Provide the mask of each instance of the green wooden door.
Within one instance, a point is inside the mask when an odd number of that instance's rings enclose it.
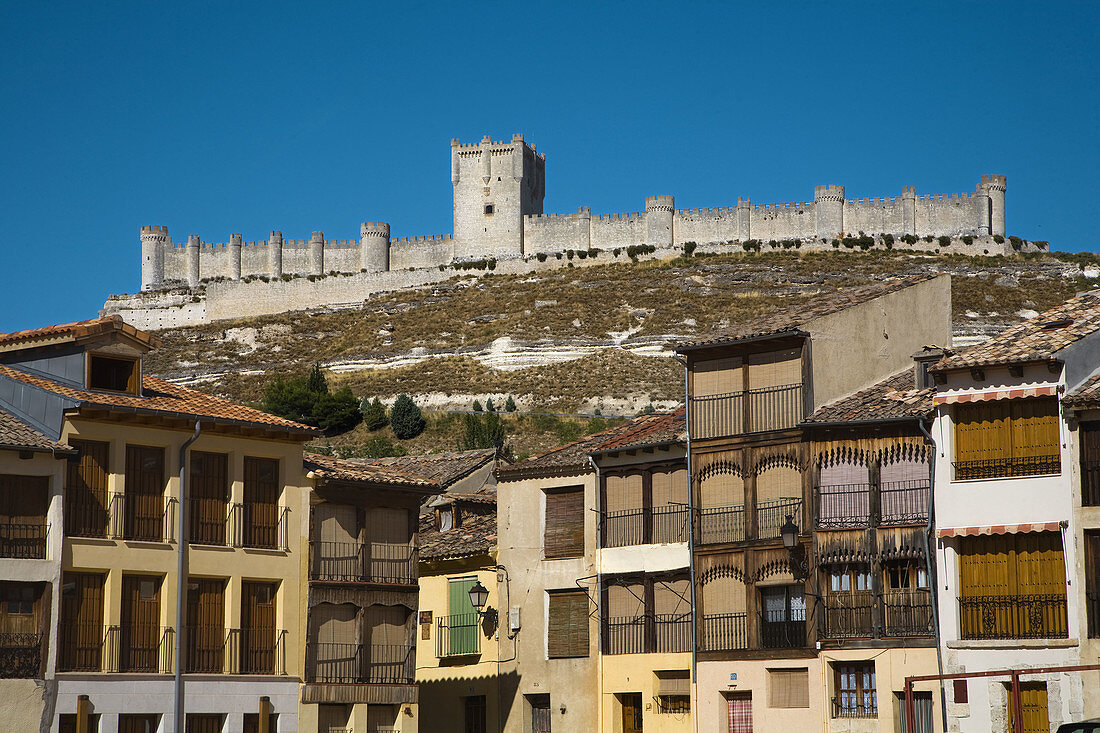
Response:
[[[470,600],[469,591],[477,582],[476,577],[451,579],[449,585],[449,617],[448,621],[449,633],[448,652],[452,655],[474,654],[478,651],[477,636],[477,614]]]

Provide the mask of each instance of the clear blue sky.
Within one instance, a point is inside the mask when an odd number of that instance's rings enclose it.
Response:
[[[271,228],[301,239],[320,229],[330,238],[355,238],[361,220],[389,220],[394,236],[450,233],[449,140],[523,134],[547,155],[546,211],[568,213],[583,203],[597,212],[637,211],[650,193],[672,193],[681,207],[729,205],[741,194],[759,202],[810,200],[814,184],[844,183],[849,197],[897,195],[906,184],[923,193],[972,191],[981,172],[1007,174],[1007,231],[1067,250],[1097,249],[1096,210],[1100,201],[1097,40],[1100,35],[1100,7],[1094,3],[978,3],[635,4],[351,3],[6,2],[0,10],[0,87],[5,108],[0,118],[2,269],[0,332],[94,316],[107,295],[139,288],[139,226],[165,223],[177,242],[191,233],[219,243],[239,231],[247,241],[265,238]]]

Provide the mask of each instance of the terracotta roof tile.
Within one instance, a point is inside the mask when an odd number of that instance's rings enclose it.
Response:
[[[1063,400],[1063,404],[1074,407],[1091,407],[1100,406],[1100,372],[1097,372],[1066,396]]]
[[[77,452],[69,446],[50,439],[45,435],[30,427],[8,412],[0,409],[0,448],[4,448],[42,452],[53,452],[63,454],[71,454]]]
[[[833,423],[844,422],[902,420],[926,417],[932,414],[934,388],[916,389],[914,383],[914,370],[910,368],[901,371],[871,387],[821,407],[806,419],[805,423]]]
[[[429,479],[392,468],[379,465],[373,461],[354,459],[344,459],[312,453],[306,453],[303,458],[304,471],[311,471],[318,477],[338,480],[384,484],[430,490],[440,490],[439,484]]]
[[[1090,292],[1078,296],[1027,321],[1006,330],[985,342],[962,350],[934,365],[933,370],[940,371],[1003,364],[1043,361],[1057,358],[1057,353],[1068,346],[1100,330],[1100,293]]]
[[[151,348],[159,347],[161,343],[159,338],[125,323],[118,314],[109,316],[65,324],[57,324],[39,328],[0,334],[0,349],[22,346],[29,348],[35,346],[39,342],[55,342],[59,340],[74,340],[115,331],[122,333],[147,344]]]
[[[741,340],[785,333],[799,330],[811,320],[829,315],[934,278],[938,275],[923,274],[902,278],[893,278],[869,285],[841,289],[794,306],[765,313],[749,321],[733,325],[701,339],[679,344],[676,351],[682,351],[737,342]]]
[[[193,390],[150,376],[143,377],[142,396],[125,394],[89,391],[74,388],[0,364],[0,375],[74,400],[85,406],[112,409],[135,410],[150,414],[175,415],[204,418],[223,423],[256,425],[290,432],[305,436],[319,434],[318,429],[217,397]]]
[[[462,451],[372,459],[364,459],[374,466],[385,467],[432,481],[444,487],[466,476],[494,459],[497,453],[494,448]]]
[[[495,547],[497,538],[497,517],[495,495],[473,495],[478,498],[472,502],[469,495],[449,495],[459,507],[460,524],[457,528],[442,532],[437,528],[434,511],[420,516],[419,537],[419,553],[422,560],[454,559],[490,553]]]
[[[686,440],[686,424],[684,407],[670,413],[658,414],[646,417],[650,419],[631,421],[631,428],[595,448],[590,452],[603,452],[669,444]]]

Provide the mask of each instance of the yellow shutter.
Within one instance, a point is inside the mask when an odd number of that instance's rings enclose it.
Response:
[[[1057,403],[1054,398],[1016,400],[1011,403],[1011,424],[1013,457],[1024,457],[1058,455],[1059,451],[1059,439]]]

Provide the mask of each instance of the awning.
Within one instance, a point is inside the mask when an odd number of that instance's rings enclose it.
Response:
[[[936,533],[938,538],[972,536],[1051,531],[1058,531],[1069,524],[1067,520],[1040,523],[1012,524],[979,526],[938,528]]]
[[[985,401],[1048,396],[1056,396],[1058,388],[1057,384],[1045,386],[963,393],[936,395],[932,398],[935,405],[979,401]]]
[[[935,405],[979,401],[985,401],[1048,396],[1056,396],[1058,388],[1057,384],[1048,386],[995,390],[954,394],[935,395],[932,401]]]

